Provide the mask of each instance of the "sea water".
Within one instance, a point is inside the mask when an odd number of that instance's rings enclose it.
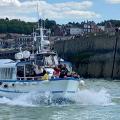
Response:
[[[32,92],[28,94],[22,95],[17,98],[12,100],[5,98],[0,98],[0,120],[120,120],[120,81],[118,80],[113,80],[113,81],[105,79],[83,79],[85,82],[85,87],[80,89],[76,94],[67,95],[65,100],[61,101],[62,100],[55,101],[51,98],[54,97],[48,92],[41,94],[36,92]]]

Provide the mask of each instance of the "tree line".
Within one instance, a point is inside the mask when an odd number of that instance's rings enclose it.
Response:
[[[110,22],[116,26],[116,27],[120,27],[120,20],[114,20],[110,19],[112,20],[105,20],[99,23],[96,24],[99,26],[105,26],[106,23]],[[68,24],[70,24],[75,27],[77,27],[81,24],[77,22],[76,23],[74,22],[68,22]]]
[[[110,19],[112,20],[105,20],[99,23],[96,24],[100,26],[105,26],[106,23],[110,22],[116,26],[116,27],[120,27],[120,20],[114,20]]]
[[[46,29],[51,29],[51,32],[54,32],[54,28],[59,24],[55,24],[57,23],[53,20],[47,20],[49,19],[44,20],[38,19],[40,20],[37,22],[27,22],[15,19],[11,20],[10,21],[7,17],[6,19],[0,19],[0,34],[13,33],[23,34],[27,34],[27,35],[32,33],[33,32],[33,28],[36,28],[38,24],[39,21],[39,27],[40,25],[41,27],[41,23]],[[110,22],[116,26],[116,27],[120,26],[120,20],[105,20],[99,23],[97,23],[97,25],[102,26],[103,26],[107,23]],[[69,25],[70,24],[74,27],[77,27],[81,24],[77,22],[76,23],[74,22],[68,22]],[[70,27],[68,24],[68,26],[66,25],[65,27]]]
[[[33,28],[36,28],[38,23],[38,22],[27,22],[15,19],[11,20],[10,21],[7,17],[6,19],[0,19],[0,34],[13,33],[23,34],[27,34],[27,35],[32,33],[33,32]],[[52,32],[53,32],[56,25],[56,22],[53,20],[49,20],[47,19],[41,22],[41,20],[40,18],[39,23],[40,26],[42,22],[43,25],[45,25],[45,28],[48,29],[50,28]]]

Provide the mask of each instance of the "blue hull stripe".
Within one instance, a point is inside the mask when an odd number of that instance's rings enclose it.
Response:
[[[52,93],[63,93],[63,91],[52,91]]]
[[[25,92],[13,91],[1,90],[0,88],[1,93],[2,92],[15,93],[28,93],[30,92]],[[63,91],[53,91],[50,93],[63,93]],[[75,91],[67,91],[67,93],[75,93]],[[41,93],[45,93],[44,90],[43,92],[39,92]]]
[[[67,93],[75,93],[75,91],[67,91]]]
[[[2,90],[0,89],[1,92],[5,92],[12,93],[28,93],[30,92],[25,92],[13,91]]]
[[[43,81],[45,80],[0,80],[0,82],[38,82]],[[80,81],[80,79],[68,78],[63,78],[65,79],[59,78],[55,79],[51,79],[48,81],[60,81],[69,80],[76,81]]]
[[[6,97],[4,98],[11,99],[13,98]],[[0,98],[3,98],[5,96],[0,96]]]

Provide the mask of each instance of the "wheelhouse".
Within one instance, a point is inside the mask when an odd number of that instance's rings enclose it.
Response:
[[[50,64],[52,67],[55,67],[55,65],[58,65],[58,58],[56,53],[49,52],[51,53],[40,53],[35,55],[34,57],[35,58],[31,60],[31,62],[35,62],[36,65],[40,66],[49,67]],[[49,65],[48,66],[48,64],[49,64]]]
[[[34,68],[32,64],[33,61],[37,66],[41,66],[44,67],[46,71],[49,71],[52,76],[54,70],[50,68],[49,64],[50,65],[53,67],[56,67],[54,66],[58,65],[58,58],[57,54],[52,52],[41,52],[43,53],[39,53],[32,56],[32,55],[29,57],[31,58],[26,61],[25,60],[21,61],[16,61],[16,62],[11,60],[5,61],[1,61],[2,65],[0,67],[0,79],[6,79],[13,80],[11,79],[17,80],[17,73],[19,70],[20,67],[21,69],[22,70],[24,79],[28,79],[30,77],[31,79],[32,73],[32,69]],[[68,62],[64,61],[63,61],[59,62],[59,63],[63,65],[66,64],[67,67],[70,72],[72,71],[72,64]]]

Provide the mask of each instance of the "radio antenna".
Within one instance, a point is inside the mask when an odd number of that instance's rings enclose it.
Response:
[[[38,6],[38,1],[37,3],[37,10],[38,22],[38,28],[39,26],[39,17]]]
[[[45,24],[44,13],[44,9],[43,11],[43,16],[44,26],[44,30],[45,28]]]

